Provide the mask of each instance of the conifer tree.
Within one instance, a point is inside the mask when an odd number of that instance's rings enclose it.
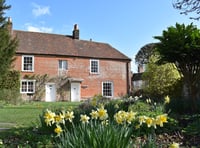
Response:
[[[12,22],[7,20],[9,19],[3,15],[5,15],[5,11],[11,8],[11,6],[5,4],[5,0],[0,0],[0,82],[2,78],[2,77],[6,75],[8,71],[12,68],[12,64],[14,60],[14,57],[17,45],[17,39],[12,37],[10,30],[8,29],[9,25],[11,25]]]

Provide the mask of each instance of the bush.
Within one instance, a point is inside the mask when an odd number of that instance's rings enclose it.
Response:
[[[6,103],[7,104],[13,104],[17,105],[15,104],[20,104],[22,101],[21,96],[19,92],[19,90],[12,89],[14,90],[8,89],[1,89],[0,92],[0,99],[1,101]]]

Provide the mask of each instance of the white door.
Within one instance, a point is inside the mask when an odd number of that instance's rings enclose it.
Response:
[[[74,102],[79,102],[80,100],[80,83],[76,82],[71,82],[71,101]]]
[[[56,89],[55,84],[46,84],[45,91],[46,89],[46,96],[45,101],[48,102],[55,102],[56,100]]]

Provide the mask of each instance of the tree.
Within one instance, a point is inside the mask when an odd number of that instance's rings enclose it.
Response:
[[[141,48],[138,52],[135,57],[135,60],[137,64],[147,64],[151,55],[153,54],[153,50],[155,46],[155,43],[150,43],[148,44],[147,44]]]
[[[156,48],[156,43],[149,43],[142,47],[138,52],[135,57],[135,60],[137,64],[141,65],[145,64],[146,66],[145,70],[146,69],[142,75],[142,80],[145,81],[145,85],[143,89],[144,93],[153,99],[153,98],[160,99],[158,98],[162,98],[166,95],[171,95],[174,89],[174,86],[180,78],[180,76],[178,73],[178,72],[173,64],[169,63],[161,65],[157,65],[156,62],[159,58],[159,55],[156,51],[155,46]]]
[[[200,0],[174,0],[173,2],[173,6],[174,8],[182,11],[181,14],[183,14],[187,15],[189,13],[196,13],[198,15],[200,14]],[[191,17],[189,18],[199,20],[200,18],[200,16],[196,16],[197,17]]]
[[[14,60],[15,51],[17,46],[17,39],[12,37],[9,31],[8,26],[10,22],[8,24],[6,16],[5,18],[4,15],[4,11],[10,9],[11,6],[9,6],[5,4],[5,0],[0,0],[0,60],[0,81],[5,74],[11,69],[12,64]]]
[[[200,31],[197,27],[192,24],[186,26],[183,24],[178,24],[177,22],[175,26],[168,27],[168,29],[163,31],[162,36],[155,36],[154,38],[159,40],[160,42],[156,44],[156,49],[159,53],[160,54],[160,58],[157,63],[174,63],[177,69],[182,76],[184,87],[184,93],[183,97],[186,99],[191,99],[192,103],[192,108],[194,112],[197,108],[197,104],[200,87],[200,82],[199,84],[200,78]]]
[[[156,63],[159,59],[159,55],[155,53],[149,57],[149,60],[147,65],[146,66],[146,71],[143,73],[142,78],[146,83],[144,90],[145,94],[149,95],[152,98],[158,99],[162,98],[167,95],[174,95],[175,91],[175,87],[176,87],[181,77],[180,76],[176,68],[173,63],[168,63],[161,65],[157,65]]]

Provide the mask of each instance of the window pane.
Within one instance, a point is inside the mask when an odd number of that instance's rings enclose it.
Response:
[[[27,92],[27,82],[23,81],[22,84],[22,85],[21,88],[22,86],[21,91],[23,92]]]
[[[62,69],[62,62],[63,61],[59,60],[59,69]]]
[[[91,63],[91,73],[98,73],[98,68],[99,70],[98,65],[98,61],[96,60],[92,60]]]
[[[28,92],[33,92],[33,83],[34,82],[30,81],[28,83]]]
[[[59,69],[62,70],[67,70],[67,61],[61,60],[59,60]]]
[[[35,81],[33,80],[25,80],[21,81],[21,92],[24,93],[34,93],[35,89]]]
[[[23,62],[24,66],[23,64],[24,68],[23,70],[25,70],[32,71],[33,69],[32,64],[33,66],[33,58],[31,57],[24,57],[24,62],[23,60],[24,64]]]
[[[67,61],[63,61],[63,69],[66,70],[67,70]]]
[[[103,85],[103,96],[112,96],[113,89],[112,88],[112,82],[104,82]]]

